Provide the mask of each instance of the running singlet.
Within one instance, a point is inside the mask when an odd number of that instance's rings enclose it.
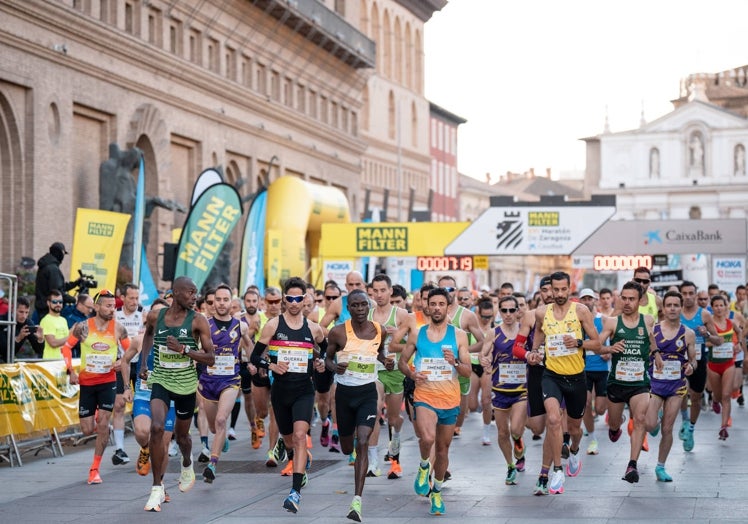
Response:
[[[88,334],[85,341],[81,341],[81,359],[79,379],[79,385],[89,386],[116,381],[116,376],[113,367],[114,363],[117,359],[118,343],[115,330],[116,323],[113,319],[108,322],[104,331],[98,331],[94,318],[87,319]]]
[[[527,391],[527,365],[525,360],[516,359],[513,355],[514,338],[508,338],[500,325],[493,330],[496,337],[493,344],[492,355],[492,390],[504,393],[519,393]]]
[[[640,314],[651,315],[656,322],[658,319],[658,309],[656,301],[656,297],[654,293],[645,292],[648,299],[647,305],[643,306],[639,306],[638,310]]]
[[[610,369],[609,360],[605,360],[602,356],[588,349],[585,353],[585,371],[589,371],[598,372],[603,371],[608,372]],[[594,319],[594,323],[598,334],[603,330],[602,314],[597,313]],[[601,341],[602,343],[606,341]]]
[[[174,336],[180,344],[189,346],[191,350],[196,350],[196,343],[192,335],[192,324],[195,312],[191,310],[187,311],[184,321],[180,326],[170,327],[165,324],[164,317],[168,309],[163,307],[158,313],[153,346],[154,360],[153,371],[149,380],[149,386],[159,384],[167,390],[179,395],[187,395],[195,393],[197,388],[197,377],[192,360],[189,356],[167,349],[166,340],[168,335]]]
[[[444,337],[441,341],[433,342],[428,339],[428,326],[423,326],[418,333],[414,362],[415,370],[427,375],[426,383],[417,385],[414,394],[414,402],[422,402],[436,409],[451,409],[460,405],[460,388],[457,376],[456,369],[445,360],[443,350],[450,349],[458,358],[458,346],[456,338],[456,328],[449,323]]]
[[[397,307],[392,306],[388,318],[381,326],[385,328],[389,326],[397,328]],[[391,334],[385,334],[384,345],[384,352],[385,358],[389,353],[389,348],[392,338]],[[385,367],[381,362],[377,361],[376,366],[377,371],[387,371]],[[370,321],[376,322],[373,318],[374,310],[370,308],[367,319]],[[394,353],[395,361],[397,364],[398,353]],[[397,365],[396,365],[393,371],[397,371]]]
[[[614,333],[611,337],[611,346],[622,340],[624,341],[624,351],[620,353],[613,353],[611,360],[611,369],[608,380],[610,384],[616,384],[624,386],[635,386],[640,387],[649,385],[649,375],[646,369],[650,356],[650,340],[645,321],[645,316],[640,313],[637,325],[633,328],[629,328],[624,324],[623,317],[619,315]]]
[[[716,334],[723,338],[723,341],[720,345],[711,347],[709,355],[709,362],[717,364],[725,363],[733,361],[734,357],[734,344],[737,340],[732,321],[728,318],[726,321],[725,329],[721,329],[715,322],[715,327],[718,329]]]
[[[290,328],[286,322],[284,315],[279,315],[278,320],[278,325],[268,345],[268,357],[272,363],[286,362],[289,370],[283,374],[273,373],[273,387],[282,384],[302,384],[311,381],[313,368],[312,363],[314,356],[314,340],[306,318],[302,317],[303,323],[300,329],[295,330]]]
[[[143,381],[138,373],[135,384],[135,390],[133,400],[142,400],[149,401],[151,397],[151,389],[148,384],[148,381]],[[149,371],[149,377],[152,372],[154,360],[154,351],[150,351],[147,359],[145,363],[146,366]]]
[[[351,319],[350,313],[348,310],[348,296],[346,295],[341,297],[341,310],[340,314],[338,318],[335,322],[335,325],[339,325],[345,323],[346,321]]]
[[[144,329],[143,316],[143,309],[139,306],[134,312],[129,315],[128,316],[122,308],[115,310],[115,320],[121,324],[127,330],[128,336],[131,339],[135,338]],[[136,364],[139,360],[140,353],[137,353],[130,362]]]
[[[577,303],[571,302],[569,309],[562,320],[557,320],[554,316],[554,304],[549,304],[546,310],[542,328],[545,335],[545,349],[544,364],[548,370],[559,375],[576,375],[582,373],[585,367],[583,350],[576,347],[570,348],[565,347],[563,339],[566,334],[576,339],[584,339],[583,330],[576,313]]]
[[[254,336],[254,342],[256,343],[259,341],[262,330],[269,319],[263,311],[260,311],[259,314],[260,324],[259,322],[259,327]]]
[[[661,325],[656,323],[653,330],[655,340],[663,361],[663,368],[658,372],[654,365],[655,357],[650,357],[649,369],[652,393],[662,397],[675,395],[681,390],[684,394],[687,382],[684,372],[684,366],[688,359],[686,337],[686,327],[681,324],[675,336],[671,339],[666,339],[662,332]]]
[[[425,316],[422,310],[418,310],[420,311],[416,311],[414,315],[416,323],[416,327],[419,328],[429,323],[429,319]]]
[[[335,374],[336,383],[347,386],[359,386],[375,382],[377,378],[376,364],[378,363],[377,357],[382,335],[381,327],[378,323],[374,323],[377,334],[375,338],[370,340],[358,338],[353,329],[351,320],[345,322],[346,338],[346,346],[336,354],[337,362],[349,362],[345,374]]]
[[[465,307],[458,305],[457,309],[454,316],[450,321],[450,324],[459,329],[462,329],[461,320],[463,312],[467,310]],[[480,357],[479,353],[470,353],[470,364],[480,365]],[[474,336],[471,332],[467,331],[466,332],[468,339],[468,345],[473,345],[476,341]],[[460,377],[460,380],[469,380],[464,377]]]
[[[698,328],[704,326],[702,318],[702,312],[703,310],[700,306],[693,317],[689,319],[682,312],[680,319],[682,324],[694,331],[695,335],[695,352],[696,354],[695,359],[699,362],[702,358],[702,354],[707,351],[705,347],[705,341]]]
[[[208,320],[211,336],[215,350],[215,362],[213,366],[206,366],[203,370],[200,377],[200,381],[211,380],[218,380],[239,379],[240,363],[239,347],[241,339],[241,321],[233,317],[228,321],[217,321],[214,317]]]

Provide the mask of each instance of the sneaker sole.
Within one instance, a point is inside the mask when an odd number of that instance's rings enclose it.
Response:
[[[298,507],[296,507],[293,503],[286,501],[284,501],[283,508],[287,510],[289,512],[296,514],[298,511]]]
[[[211,473],[204,472],[203,475],[203,479],[205,483],[207,483],[212,484],[215,479],[215,474]]]
[[[558,490],[554,490],[549,488],[549,493],[552,494],[563,494],[564,492],[564,488],[562,487]]]
[[[634,483],[638,483],[639,479],[639,475],[637,474],[626,474],[622,479],[626,481],[633,484]]]
[[[361,515],[357,512],[353,510],[352,510],[348,513],[347,518],[349,519],[357,522],[361,522]]]
[[[195,480],[193,479],[190,484],[186,486],[182,486],[181,482],[178,487],[180,492],[186,493],[187,492],[193,488],[195,484]]]

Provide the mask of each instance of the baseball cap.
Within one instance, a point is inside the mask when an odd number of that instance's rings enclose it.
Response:
[[[51,252],[55,250],[61,251],[62,253],[67,254],[68,254],[65,247],[63,243],[59,242],[55,242],[50,246],[49,251]]]
[[[551,284],[551,280],[550,276],[544,276],[546,277],[542,277],[540,281],[539,286],[541,288]]]
[[[581,290],[579,294],[579,298],[590,297],[595,298],[595,293],[592,289],[588,288],[585,288]]]
[[[490,292],[491,290],[491,289],[488,285],[484,285],[480,287],[480,291],[485,292]]]

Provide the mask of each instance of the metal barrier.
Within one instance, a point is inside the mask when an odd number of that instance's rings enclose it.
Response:
[[[6,295],[9,305],[8,316],[7,320],[0,319],[0,326],[9,326],[6,333],[7,353],[5,356],[5,362],[10,363],[14,363],[14,347],[16,319],[16,312],[18,293],[17,280],[17,276],[13,274],[0,273],[0,288],[7,288]],[[7,282],[7,286],[1,285]]]

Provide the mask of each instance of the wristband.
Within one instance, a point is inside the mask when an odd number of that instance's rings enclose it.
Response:
[[[577,348],[582,348],[583,344],[583,339],[578,339],[576,340]]]

